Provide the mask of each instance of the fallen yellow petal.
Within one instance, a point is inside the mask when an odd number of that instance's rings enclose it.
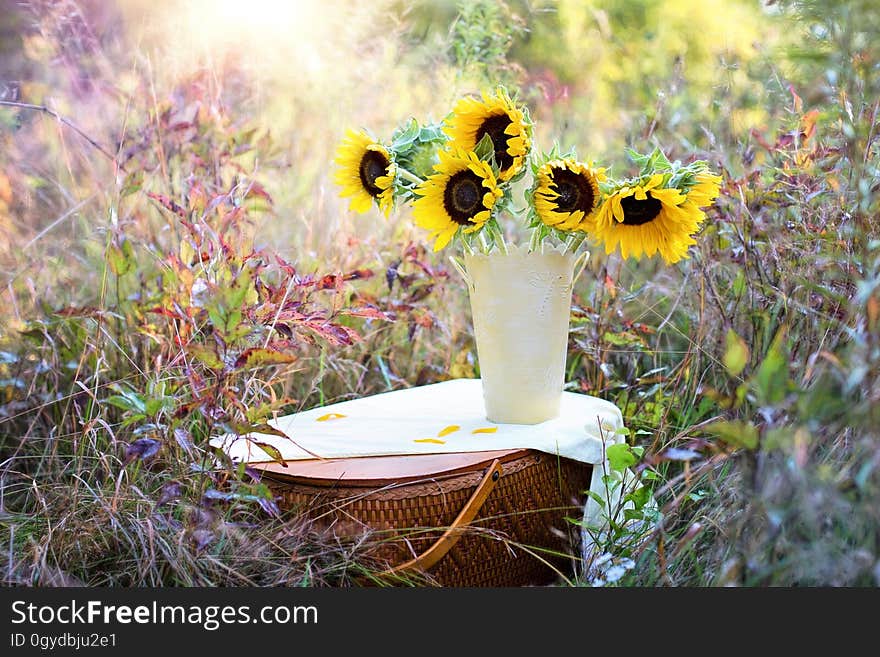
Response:
[[[330,414],[323,415],[317,418],[316,417],[316,421],[322,422],[330,420],[345,418],[346,416],[342,414],[334,413],[328,413]]]
[[[443,437],[459,430],[461,426],[457,425],[450,425],[441,430],[437,435],[439,437]]]
[[[479,428],[472,431],[472,434],[482,434],[497,433],[497,427],[490,427],[488,428]]]
[[[415,439],[414,442],[419,443],[444,444],[447,442],[445,441],[433,438],[426,438],[424,439]]]

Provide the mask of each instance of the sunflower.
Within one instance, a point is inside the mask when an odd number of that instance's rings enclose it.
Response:
[[[551,160],[541,166],[536,175],[536,184],[534,194],[535,209],[541,221],[548,226],[565,231],[579,229],[588,232],[601,202],[599,183],[606,179],[605,168],[594,168],[589,165],[567,158]]]
[[[500,170],[499,177],[501,181],[509,181],[523,169],[526,157],[531,147],[531,127],[522,110],[518,108],[503,89],[499,89],[493,97],[484,93],[482,98],[468,97],[460,99],[455,106],[450,117],[446,120],[444,130],[454,146],[467,151],[473,150],[483,137],[488,134],[492,140],[495,158]]]
[[[413,205],[413,217],[417,225],[430,231],[432,238],[436,238],[433,250],[438,251],[448,244],[460,228],[466,233],[477,232],[490,218],[492,209],[503,193],[490,166],[481,160],[472,151],[455,150],[439,152],[439,163],[434,167],[436,172],[414,190],[420,197]]]
[[[668,264],[674,263],[686,257],[689,245],[697,243],[692,237],[706,217],[700,208],[679,189],[660,187],[664,179],[664,174],[654,174],[644,183],[620,186],[609,194],[598,213],[595,225],[595,236],[605,244],[606,253],[612,253],[619,244],[622,257],[651,256],[658,252]]]
[[[334,176],[334,182],[342,188],[340,195],[344,197],[351,197],[350,206],[351,210],[360,213],[368,212],[375,198],[381,211],[388,217],[393,204],[393,184],[396,173],[396,166],[386,148],[365,133],[348,130],[345,138],[338,148],[335,162],[339,167]]]
[[[722,178],[708,171],[699,172],[695,177],[695,185],[688,190],[687,195],[688,200],[698,207],[703,208],[710,206],[719,195]]]

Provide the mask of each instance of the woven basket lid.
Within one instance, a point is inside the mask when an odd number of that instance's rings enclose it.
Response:
[[[259,470],[276,479],[301,482],[321,486],[330,486],[344,483],[349,485],[378,486],[440,476],[444,476],[481,470],[497,458],[503,463],[523,457],[531,451],[527,449],[505,450],[435,454],[361,457],[338,459],[287,460],[283,465],[276,462],[250,463],[250,467]]]

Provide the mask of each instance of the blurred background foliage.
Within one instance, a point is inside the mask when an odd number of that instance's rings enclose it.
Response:
[[[689,260],[673,268],[595,252],[574,293],[568,389],[603,396],[623,407],[632,443],[646,447],[639,472],[651,472],[664,521],[646,533],[623,532],[606,546],[614,557],[634,560],[619,584],[875,584],[880,582],[880,386],[880,265],[877,216],[880,13],[874,2],[667,0],[404,1],[142,0],[0,0],[0,102],[0,160],[0,481],[0,568],[9,582],[46,583],[75,580],[107,584],[340,583],[370,558],[306,528],[282,524],[268,492],[246,472],[208,465],[206,438],[218,424],[235,429],[260,424],[274,414],[395,388],[478,374],[464,286],[402,210],[386,221],[377,213],[353,217],[331,183],[333,153],[346,127],[368,127],[383,139],[406,118],[441,119],[457,97],[502,83],[512,86],[532,111],[538,148],[569,147],[622,175],[630,170],[623,149],[660,147],[673,159],[706,158],[725,176],[724,190]],[[289,318],[281,335],[269,328],[268,307]],[[615,583],[578,563],[583,583]]]

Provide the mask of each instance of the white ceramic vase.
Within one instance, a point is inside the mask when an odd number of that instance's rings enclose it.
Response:
[[[563,391],[572,290],[576,265],[580,271],[589,254],[583,253],[577,256],[554,249],[532,252],[525,247],[510,247],[507,253],[494,251],[488,255],[464,254],[464,272],[468,284],[478,358],[487,417],[491,421],[501,423],[536,424],[558,416]]]

